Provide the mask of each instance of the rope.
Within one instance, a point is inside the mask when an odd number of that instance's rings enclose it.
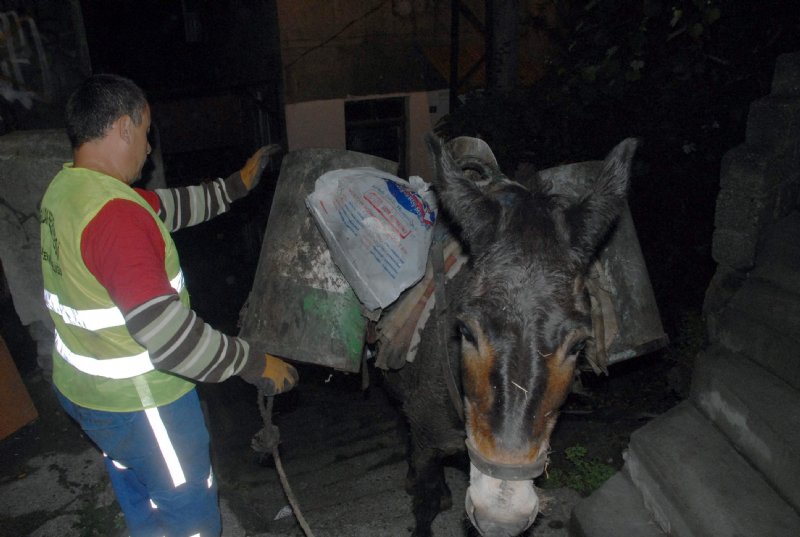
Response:
[[[279,436],[279,430],[272,422],[271,418],[274,400],[274,396],[268,396],[266,406],[264,400],[265,396],[262,389],[258,390],[258,405],[264,426],[254,437],[251,442],[252,448],[264,457],[267,453],[271,453],[285,494],[289,502],[293,512],[306,537],[315,537],[301,512],[298,501],[293,493],[285,473],[278,450]]]

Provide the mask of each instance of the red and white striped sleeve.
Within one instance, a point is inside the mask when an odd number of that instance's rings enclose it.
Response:
[[[146,348],[156,369],[167,370],[185,377],[204,382],[219,382],[248,368],[263,367],[263,357],[250,349],[249,344],[240,338],[227,336],[206,323],[193,311],[182,304],[177,293],[171,286],[165,270],[165,245],[157,224],[146,210],[132,201],[117,199],[107,203],[86,227],[81,238],[81,253],[88,269],[108,291],[111,298],[123,314],[130,334],[139,344]],[[148,193],[145,198],[152,206],[155,199]]]

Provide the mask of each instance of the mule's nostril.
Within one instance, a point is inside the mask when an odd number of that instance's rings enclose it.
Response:
[[[520,533],[522,533],[533,525],[538,515],[538,507],[537,507],[529,518],[526,525],[520,530]]]
[[[471,523],[481,536],[485,535],[475,515],[475,507],[468,491],[465,497],[465,511]]]
[[[472,501],[469,493],[467,493],[465,497],[465,511],[468,516],[470,520],[474,525],[476,524],[474,515],[475,509],[474,505]]]

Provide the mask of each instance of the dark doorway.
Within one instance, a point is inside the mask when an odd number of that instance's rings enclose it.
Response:
[[[350,101],[345,103],[346,143],[346,149],[381,157],[399,163],[398,176],[404,177],[407,169],[406,158],[407,151],[406,114],[406,99],[402,97],[381,99]]]

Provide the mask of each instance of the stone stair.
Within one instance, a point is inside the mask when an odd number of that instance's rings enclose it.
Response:
[[[800,347],[786,345],[778,359],[766,363],[758,357],[780,344],[759,335],[768,329],[774,331],[771,337],[788,339],[800,334],[800,315],[790,314],[800,310],[800,295],[765,276],[771,272],[766,270],[748,280],[731,299],[730,311],[721,313],[724,320],[747,318],[732,333],[741,344],[735,350],[718,343],[698,355],[689,399],[632,434],[623,470],[573,511],[571,534],[582,537],[651,536],[701,537],[714,536],[790,537],[800,535],[800,391],[782,377],[792,375],[800,361]],[[786,256],[787,248],[779,251],[765,250],[766,256]],[[800,225],[796,225],[792,242],[800,245]],[[742,311],[747,303],[750,307],[746,314]],[[723,322],[726,333],[731,324]],[[796,212],[788,220],[800,218]]]
[[[800,178],[800,53],[780,58],[771,96],[751,107],[746,146],[731,151],[734,155],[723,168],[722,189],[718,198],[714,258],[720,264],[707,294],[705,307],[711,345],[696,358],[690,398],[633,433],[622,470],[574,509],[570,523],[573,537],[643,536],[706,537],[800,537],[800,218],[798,194]],[[762,127],[771,121],[781,129],[780,138]],[[730,201],[748,188],[753,189],[742,199],[743,209]],[[776,173],[771,162],[781,162],[781,173]],[[749,159],[745,166],[735,161],[738,157]],[[748,184],[743,169],[753,174]],[[793,169],[782,167],[792,160]],[[735,218],[746,212],[749,218]]]

